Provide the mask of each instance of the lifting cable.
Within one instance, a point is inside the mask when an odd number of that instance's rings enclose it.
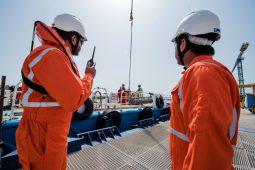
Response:
[[[131,71],[131,63],[132,59],[131,61],[132,57],[132,43],[133,37],[132,39],[133,35],[133,0],[131,2],[131,9],[130,16],[131,28],[131,32],[130,47],[130,57],[129,72],[129,82],[128,89],[130,92],[130,85]]]

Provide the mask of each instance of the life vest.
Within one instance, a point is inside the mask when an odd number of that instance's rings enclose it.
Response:
[[[54,29],[40,22],[36,22],[36,33],[40,40],[42,45],[32,51],[26,59],[24,63],[22,68],[24,81],[25,86],[21,97],[23,107],[28,108],[34,108],[39,107],[44,108],[53,107],[62,107],[64,106],[69,107],[64,110],[73,112],[78,108],[91,93],[92,82],[93,78],[91,75],[86,75],[86,79],[83,81],[91,81],[87,85],[86,89],[84,89],[84,83],[81,79],[76,65],[74,61],[70,50],[66,43],[62,40]],[[52,67],[47,70],[52,70],[51,73],[44,74],[42,69],[47,69],[47,67]],[[50,63],[45,65],[41,68],[41,63],[45,63],[50,59]],[[34,88],[31,84],[37,85],[38,88]],[[57,65],[51,65],[53,61]],[[40,87],[45,90],[40,91]],[[86,90],[86,92],[82,93],[82,90]],[[54,78],[50,75],[56,76]],[[60,77],[57,75],[63,75]],[[27,83],[29,80],[30,84]],[[53,79],[51,81],[51,76]],[[53,73],[56,72],[56,75]],[[39,79],[43,78],[43,80]]]
[[[50,27],[39,21],[37,21],[35,22],[35,26],[37,29],[37,34],[42,44],[49,42],[53,42],[57,44],[62,47],[62,49],[66,54],[69,59],[74,73],[79,76],[79,73],[74,62],[73,61],[69,50],[66,50],[67,47],[64,42],[59,36],[56,32],[55,30]],[[48,95],[48,93],[43,86],[39,85],[40,84],[35,83],[30,79],[32,78],[27,78],[24,74],[22,70],[21,69],[22,80],[23,78],[23,83],[30,88],[42,94],[47,95]],[[36,62],[35,60],[31,62]],[[47,52],[48,50],[44,51]],[[39,59],[40,57],[36,58]],[[53,47],[52,50],[54,49]],[[57,51],[57,48],[56,49]],[[43,53],[42,54],[43,56]]]

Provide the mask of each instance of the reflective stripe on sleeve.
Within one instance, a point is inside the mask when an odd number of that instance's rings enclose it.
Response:
[[[170,127],[169,130],[169,132],[181,139],[187,142],[190,142],[189,138],[184,134]]]
[[[232,140],[235,135],[237,122],[237,112],[235,107],[234,106],[233,113],[233,120],[231,125],[229,135],[230,133],[230,140]]]
[[[183,76],[180,80],[178,91],[178,95],[180,104],[180,109],[183,114],[183,101],[182,90],[183,78]]]

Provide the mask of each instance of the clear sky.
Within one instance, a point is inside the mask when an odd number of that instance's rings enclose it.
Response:
[[[20,70],[25,57],[29,54],[31,44],[33,25],[34,21],[39,20],[51,25],[55,16],[64,13],[70,13],[75,15],[81,19],[84,23],[89,41],[85,43],[79,56],[74,57],[82,76],[84,71],[87,60],[91,57],[94,44],[97,47],[95,57],[97,73],[94,83],[94,87],[104,87],[115,93],[122,83],[128,84],[129,62],[130,26],[129,16],[130,14],[131,0],[36,0],[0,0],[0,24],[1,28],[0,35],[1,38],[0,75],[7,75],[7,84],[12,85],[17,83],[21,78]],[[243,55],[245,59],[243,62],[245,83],[255,83],[255,14],[254,10],[255,6],[255,0],[142,0],[134,0],[134,12],[132,65],[131,80],[131,90],[136,90],[138,84],[141,84],[145,92],[154,92],[166,94],[170,94],[171,90],[178,81],[181,75],[182,67],[177,65],[174,55],[174,47],[170,40],[174,34],[177,26],[181,19],[191,12],[196,10],[205,9],[211,10],[218,15],[221,21],[222,35],[222,39],[214,44],[216,52],[214,58],[226,65],[231,70],[239,53],[240,46],[244,42],[249,42],[250,46]],[[234,74],[237,79],[237,69]]]

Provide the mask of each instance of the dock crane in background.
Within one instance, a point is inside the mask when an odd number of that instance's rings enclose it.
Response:
[[[244,84],[243,72],[242,61],[244,58],[242,56],[245,50],[248,48],[249,44],[248,42],[244,43],[243,43],[240,49],[240,52],[237,58],[234,66],[232,70],[232,74],[237,66],[238,72],[238,77],[240,92],[241,102],[241,106],[242,108],[246,108],[250,110],[251,112],[255,114],[254,98],[255,92],[255,84]],[[251,88],[253,89],[253,93],[252,97],[249,93],[249,100],[248,105],[250,106],[245,106],[245,96],[246,96],[245,92],[245,88]],[[253,98],[250,98],[251,97]],[[253,102],[250,102],[251,101]]]
[[[242,56],[245,50],[248,48],[249,44],[248,42],[244,43],[243,43],[240,49],[240,52],[238,56],[234,66],[232,70],[232,74],[233,73],[237,65],[238,73],[238,77],[239,85],[244,85],[243,70],[242,64],[242,60],[244,60],[244,58]],[[245,92],[245,91],[244,87],[240,87],[240,94],[242,97],[242,101],[244,100]]]

